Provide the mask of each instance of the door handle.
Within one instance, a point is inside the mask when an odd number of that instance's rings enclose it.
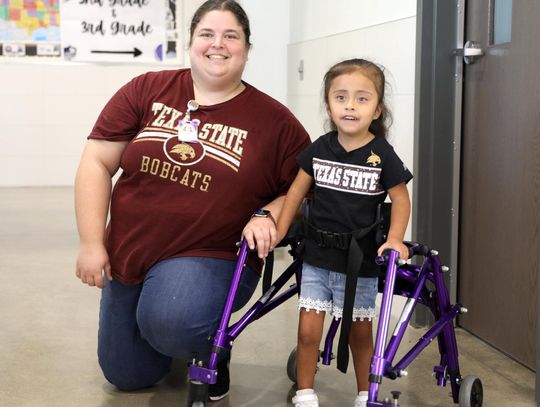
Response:
[[[458,56],[462,56],[465,64],[474,64],[478,58],[484,55],[484,53],[480,46],[479,42],[473,41],[467,41],[463,48],[455,49],[452,51],[453,55]]]

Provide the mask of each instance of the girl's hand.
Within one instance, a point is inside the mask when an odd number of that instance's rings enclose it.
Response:
[[[111,281],[112,281],[112,277],[111,268],[107,252],[103,244],[97,245],[81,245],[81,247],[77,261],[76,268],[76,276],[85,284],[92,286],[96,286],[99,288],[104,288],[104,277]]]
[[[396,240],[392,240],[388,239],[384,244],[380,246],[377,253],[379,256],[387,249],[392,249],[399,252],[399,257],[404,260],[407,260],[409,257],[409,250],[407,246],[401,241]]]
[[[258,257],[262,259],[266,257],[270,251],[274,250],[276,243],[277,234],[276,230],[276,226],[271,217],[260,217],[254,216],[250,220],[244,228],[241,236],[246,239],[248,245],[251,250],[255,250],[257,247]]]

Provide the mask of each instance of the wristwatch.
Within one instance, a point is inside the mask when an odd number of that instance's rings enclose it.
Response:
[[[276,223],[276,222],[270,211],[265,209],[258,209],[253,213],[252,217],[261,217],[268,218],[274,222],[275,225]]]

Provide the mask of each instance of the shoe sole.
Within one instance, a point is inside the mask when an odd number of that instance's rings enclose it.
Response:
[[[227,392],[221,395],[217,396],[210,396],[208,397],[210,401],[218,401],[228,396],[229,392],[228,390]]]

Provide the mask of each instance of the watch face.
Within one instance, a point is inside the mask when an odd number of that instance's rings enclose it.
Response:
[[[270,212],[269,210],[259,209],[260,210],[256,210],[254,214],[256,216],[260,216],[265,217],[269,216]]]

